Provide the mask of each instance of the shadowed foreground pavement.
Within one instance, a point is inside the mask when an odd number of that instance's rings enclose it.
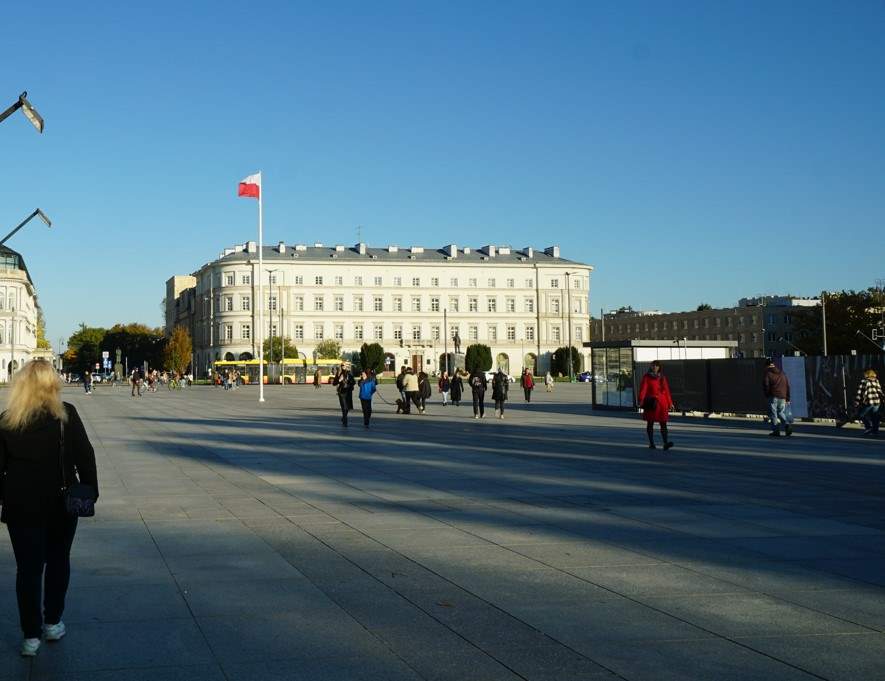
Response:
[[[255,387],[228,393],[207,386],[131,399],[126,389],[98,388],[90,398],[71,388],[65,396],[79,408],[96,448],[102,494],[96,519],[82,523],[75,545],[64,641],[43,647],[33,663],[19,659],[13,557],[5,530],[0,537],[0,679],[243,681],[247,680],[474,681],[612,679],[667,681],[679,679],[741,680],[884,679],[885,670],[885,518],[882,514],[885,441],[861,440],[857,433],[801,424],[794,438],[768,439],[761,424],[688,420],[672,424],[676,450],[649,452],[636,415],[590,413],[588,386],[560,386],[552,397],[537,389],[531,407],[511,402],[505,421],[468,419],[469,406],[429,405],[427,416],[398,417],[376,398],[377,421],[368,433],[355,413],[348,431],[339,426],[334,391],[300,386],[268,389],[266,405],[257,406]],[[382,385],[382,394],[392,401],[394,388]]]

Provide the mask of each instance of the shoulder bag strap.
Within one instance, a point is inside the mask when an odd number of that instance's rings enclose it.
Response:
[[[64,449],[65,451],[64,422],[61,418],[59,421],[59,454],[61,469],[62,492],[64,492],[68,487],[66,479],[65,456]]]

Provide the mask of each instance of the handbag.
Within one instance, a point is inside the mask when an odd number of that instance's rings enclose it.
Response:
[[[67,484],[64,457],[65,446],[64,433],[64,423],[60,420],[59,453],[62,476],[62,492],[65,509],[69,515],[77,517],[91,517],[95,515],[95,491],[94,486],[77,481],[70,485]]]
[[[646,396],[642,402],[641,408],[645,411],[652,411],[656,409],[657,405],[657,399],[652,396]]]

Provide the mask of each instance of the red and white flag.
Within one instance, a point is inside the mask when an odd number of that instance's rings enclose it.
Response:
[[[247,177],[240,181],[238,188],[238,196],[243,197],[260,198],[261,174],[259,173]]]

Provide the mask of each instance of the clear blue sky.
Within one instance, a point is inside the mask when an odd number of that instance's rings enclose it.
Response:
[[[159,324],[164,282],[172,274],[189,273],[231,244],[255,237],[255,203],[235,197],[236,181],[260,168],[265,172],[266,241],[355,242],[359,223],[368,243],[561,245],[564,256],[594,264],[591,307],[691,308],[704,301],[719,307],[760,292],[814,293],[824,288],[863,288],[885,275],[883,215],[885,211],[885,5],[881,2],[557,2],[248,3],[204,2],[7,4],[0,13],[4,53],[0,75],[0,105],[11,103],[24,88],[47,122],[41,138],[19,114],[0,125],[0,225],[12,225],[39,205],[56,221],[52,231],[35,222],[8,244],[26,254],[54,343],[81,322],[104,325],[123,320]]]

